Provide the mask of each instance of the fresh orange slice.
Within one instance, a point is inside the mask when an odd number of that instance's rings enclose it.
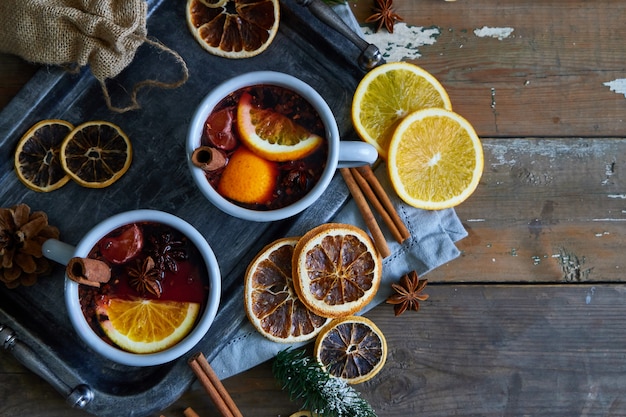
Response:
[[[254,204],[266,204],[272,199],[278,175],[277,169],[275,165],[252,152],[244,146],[240,146],[232,155],[227,165],[224,170],[218,186],[218,191],[222,196],[241,203]]]
[[[117,181],[129,168],[132,160],[132,148],[130,140],[120,128],[112,123],[104,121],[91,121],[82,124],[73,129],[64,140],[61,146],[60,154],[62,167],[71,178],[82,186],[93,188],[102,188],[110,185]]]
[[[250,321],[259,332],[272,341],[284,343],[291,343],[307,341],[313,339],[330,319],[319,316],[309,310],[299,299],[294,289],[292,275],[292,260],[293,250],[299,238],[282,238],[271,243],[261,250],[249,265],[246,272],[244,290],[245,305],[246,313]]]
[[[294,250],[293,263],[294,287],[300,299],[312,311],[321,316],[334,318],[354,314],[372,300],[379,287],[382,274],[382,259],[370,237],[360,228],[348,224],[328,223],[317,227],[306,233],[298,242]]]
[[[228,58],[245,58],[257,55],[267,49],[278,32],[280,10],[278,0],[187,0],[186,19],[190,30],[197,41],[203,48],[212,54]]]
[[[481,141],[470,123],[458,114],[444,109],[425,109],[408,115],[398,127],[390,143],[388,161],[388,168],[391,181],[396,192],[407,204],[424,209],[436,210],[456,206],[468,198],[476,190],[483,171],[484,159]]]
[[[174,345],[181,340],[192,330],[200,310],[200,304],[196,303],[139,299],[131,300],[114,298],[97,305],[97,315],[107,318],[99,323],[105,334],[117,345],[127,351],[135,353],[151,353],[161,351]]]
[[[251,150],[268,160],[281,162],[301,159],[313,153],[325,140],[321,137],[312,133],[289,118],[277,112],[267,109],[259,108],[252,103],[252,96],[245,91],[241,96],[237,109],[237,127],[242,140]]]
[[[348,384],[355,384],[365,382],[375,376],[384,366],[387,354],[387,343],[382,331],[370,320],[361,316],[351,316],[333,320],[317,337],[314,349],[314,354],[318,361],[328,373],[336,377],[344,379]]]
[[[30,128],[22,137],[18,143],[15,153],[14,165],[17,176],[26,186],[35,191],[46,192],[55,190],[66,184],[70,178],[63,169],[59,156],[61,145],[66,136],[73,130],[74,126],[67,121],[55,119],[41,120]]]
[[[390,140],[396,127],[405,116],[415,111],[426,108],[439,108],[452,109],[451,102],[446,91],[439,81],[431,74],[419,66],[406,62],[391,62],[377,67],[367,73],[360,82],[353,97],[351,113],[354,127],[360,138],[376,147],[380,156],[386,159]]]

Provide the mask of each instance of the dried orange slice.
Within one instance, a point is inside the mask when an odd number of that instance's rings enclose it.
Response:
[[[252,102],[252,95],[244,91],[240,98],[237,109],[237,127],[242,140],[251,150],[266,159],[280,162],[301,159],[313,153],[325,140],[321,137],[312,133],[289,118],[272,110],[256,107]]]
[[[387,343],[382,331],[370,320],[361,316],[351,316],[333,320],[317,337],[314,349],[314,354],[318,361],[328,373],[336,377],[344,379],[348,384],[355,384],[364,382],[375,376],[384,366],[387,354]]]
[[[66,184],[70,178],[64,170],[59,157],[61,145],[66,136],[73,130],[74,126],[67,121],[55,119],[41,120],[30,128],[22,137],[18,143],[15,154],[14,166],[17,176],[26,186],[35,191],[46,192],[55,190]]]
[[[108,318],[100,322],[101,327],[106,335],[117,345],[127,351],[135,353],[153,353],[169,348],[185,337],[194,326],[200,310],[200,304],[195,303],[139,299],[132,300],[113,298],[98,304],[96,309],[98,316]]]
[[[60,154],[62,167],[72,179],[83,186],[91,188],[101,188],[111,185],[121,177],[129,168],[132,160],[132,148],[130,140],[120,128],[112,123],[104,121],[91,121],[82,124],[73,129],[62,143]]]
[[[278,174],[277,167],[272,163],[260,157],[248,149],[244,146],[240,146],[232,155],[227,165],[224,170],[218,186],[218,191],[222,196],[241,203],[256,204],[267,204],[272,198],[276,183]]]
[[[388,161],[388,170],[392,184],[397,193],[407,204],[424,209],[436,210],[456,206],[469,197],[476,189],[482,175],[484,162],[482,144],[472,125],[465,119],[456,113],[443,109],[425,109],[411,114],[400,123],[390,142]]]
[[[351,112],[354,127],[360,138],[376,147],[381,157],[386,159],[390,139],[398,123],[408,114],[421,109],[433,107],[451,109],[451,102],[445,89],[434,76],[419,66],[406,62],[392,62],[377,67],[367,73],[360,82],[354,93]]]
[[[190,30],[197,41],[207,51],[215,55],[230,58],[245,58],[255,56],[266,50],[273,40],[278,30],[279,20],[279,0],[187,0],[186,19]]]
[[[333,318],[354,314],[372,300],[379,287],[382,274],[382,259],[370,237],[360,228],[348,224],[328,223],[317,227],[306,233],[298,242],[294,250],[293,263],[294,287],[300,299],[311,310],[320,316]]]
[[[262,249],[249,265],[246,272],[244,288],[245,307],[246,313],[250,321],[259,332],[272,341],[284,343],[292,343],[312,340],[330,320],[313,313],[300,301],[294,289],[292,275],[292,260],[293,250],[299,238],[288,237],[276,240]]]

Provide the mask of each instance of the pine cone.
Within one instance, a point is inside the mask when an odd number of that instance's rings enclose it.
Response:
[[[47,259],[43,257],[42,246],[47,239],[60,237],[58,228],[48,225],[48,216],[42,211],[30,213],[30,207],[24,203],[10,208],[0,208],[0,280],[9,288],[17,288],[20,284],[26,286],[33,285],[39,276],[49,273],[51,269],[51,265]]]

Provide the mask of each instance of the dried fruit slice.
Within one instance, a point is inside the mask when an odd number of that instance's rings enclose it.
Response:
[[[372,378],[383,368],[387,354],[387,343],[382,331],[369,319],[359,316],[350,316],[335,320],[322,330],[317,338],[314,349],[315,357],[328,373],[336,377],[341,378],[352,384],[362,383]]]
[[[330,223],[316,227],[304,235],[298,242],[294,250],[293,263],[294,287],[299,297],[308,308],[319,315],[332,318],[350,315],[362,309],[375,295],[379,287],[382,274],[382,259],[370,237],[360,228],[348,224]]]
[[[387,158],[389,142],[394,131],[399,122],[408,114],[424,108],[441,108],[452,109],[451,102],[445,89],[435,77],[419,66],[406,62],[392,62],[377,67],[366,74],[358,85],[353,98],[351,113],[354,126],[361,139],[375,146],[382,158]]]
[[[266,50],[273,40],[278,30],[279,20],[279,5],[278,0],[229,0],[215,1],[187,0],[186,19],[190,30],[195,38],[204,49],[215,55],[230,58],[245,58],[255,56]]]
[[[120,128],[112,123],[104,121],[92,121],[81,124],[71,131],[62,144],[60,154],[62,167],[72,179],[83,186],[91,188],[101,188],[111,185],[121,177],[129,168],[132,160],[132,148],[130,140]]]
[[[33,126],[22,136],[16,148],[14,165],[17,176],[26,186],[35,191],[46,192],[55,190],[66,184],[70,178],[62,167],[59,155],[61,145],[66,136],[73,130],[74,126],[67,121],[55,119],[41,120]]]
[[[124,350],[135,353],[153,353],[169,348],[185,337],[193,327],[200,310],[200,304],[196,303],[139,299],[135,300],[112,298],[97,305],[97,312],[98,316],[107,318],[99,323],[106,335],[116,344]]]
[[[471,124],[458,114],[444,109],[425,109],[411,114],[400,123],[390,142],[388,161],[388,169],[392,184],[399,196],[408,204],[423,209],[436,210],[456,206],[469,197],[477,187],[483,171],[484,160],[482,146],[480,140]]]
[[[314,338],[319,332],[330,320],[311,312],[299,299],[293,287],[292,270],[292,260],[293,250],[299,238],[282,238],[271,243],[261,250],[248,267],[245,278],[244,297],[246,313],[249,319],[258,331],[270,340],[283,343],[292,343],[306,341]]]
[[[256,107],[252,102],[252,96],[245,91],[241,96],[237,109],[237,127],[243,142],[252,150],[259,155],[271,161],[289,161],[301,159],[313,153],[325,140],[321,137],[312,133],[289,118],[272,110]]]

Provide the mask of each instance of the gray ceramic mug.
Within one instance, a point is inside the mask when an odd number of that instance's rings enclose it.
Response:
[[[81,308],[77,283],[65,276],[65,299],[67,311],[71,322],[77,334],[88,346],[101,355],[117,363],[132,366],[151,366],[166,363],[179,358],[190,350],[205,336],[217,313],[221,295],[221,276],[217,260],[207,241],[193,226],[176,216],[165,212],[154,210],[134,210],[115,215],[105,220],[89,230],[75,247],[55,239],[48,239],[43,246],[43,254],[47,258],[66,266],[73,257],[86,257],[99,240],[112,231],[122,226],[139,222],[151,222],[165,224],[179,231],[195,245],[206,265],[208,274],[209,292],[205,307],[190,333],[172,347],[155,353],[138,354],[125,351],[107,343],[94,332],[86,320]]]
[[[186,149],[188,164],[193,179],[200,191],[211,203],[224,212],[241,219],[264,222],[285,219],[301,212],[320,198],[330,183],[337,168],[352,167],[373,164],[379,156],[376,149],[371,145],[361,141],[341,141],[336,121],[332,112],[328,105],[318,92],[302,80],[284,73],[269,71],[260,71],[243,74],[228,80],[214,88],[200,103],[190,123],[186,141]],[[206,120],[217,104],[228,95],[242,88],[255,85],[270,85],[282,87],[294,91],[308,101],[319,114],[325,127],[328,144],[328,154],[324,171],[316,184],[309,193],[294,203],[282,208],[270,210],[255,210],[242,207],[228,200],[218,193],[208,181],[203,170],[192,163],[193,151],[201,146],[201,139]]]

